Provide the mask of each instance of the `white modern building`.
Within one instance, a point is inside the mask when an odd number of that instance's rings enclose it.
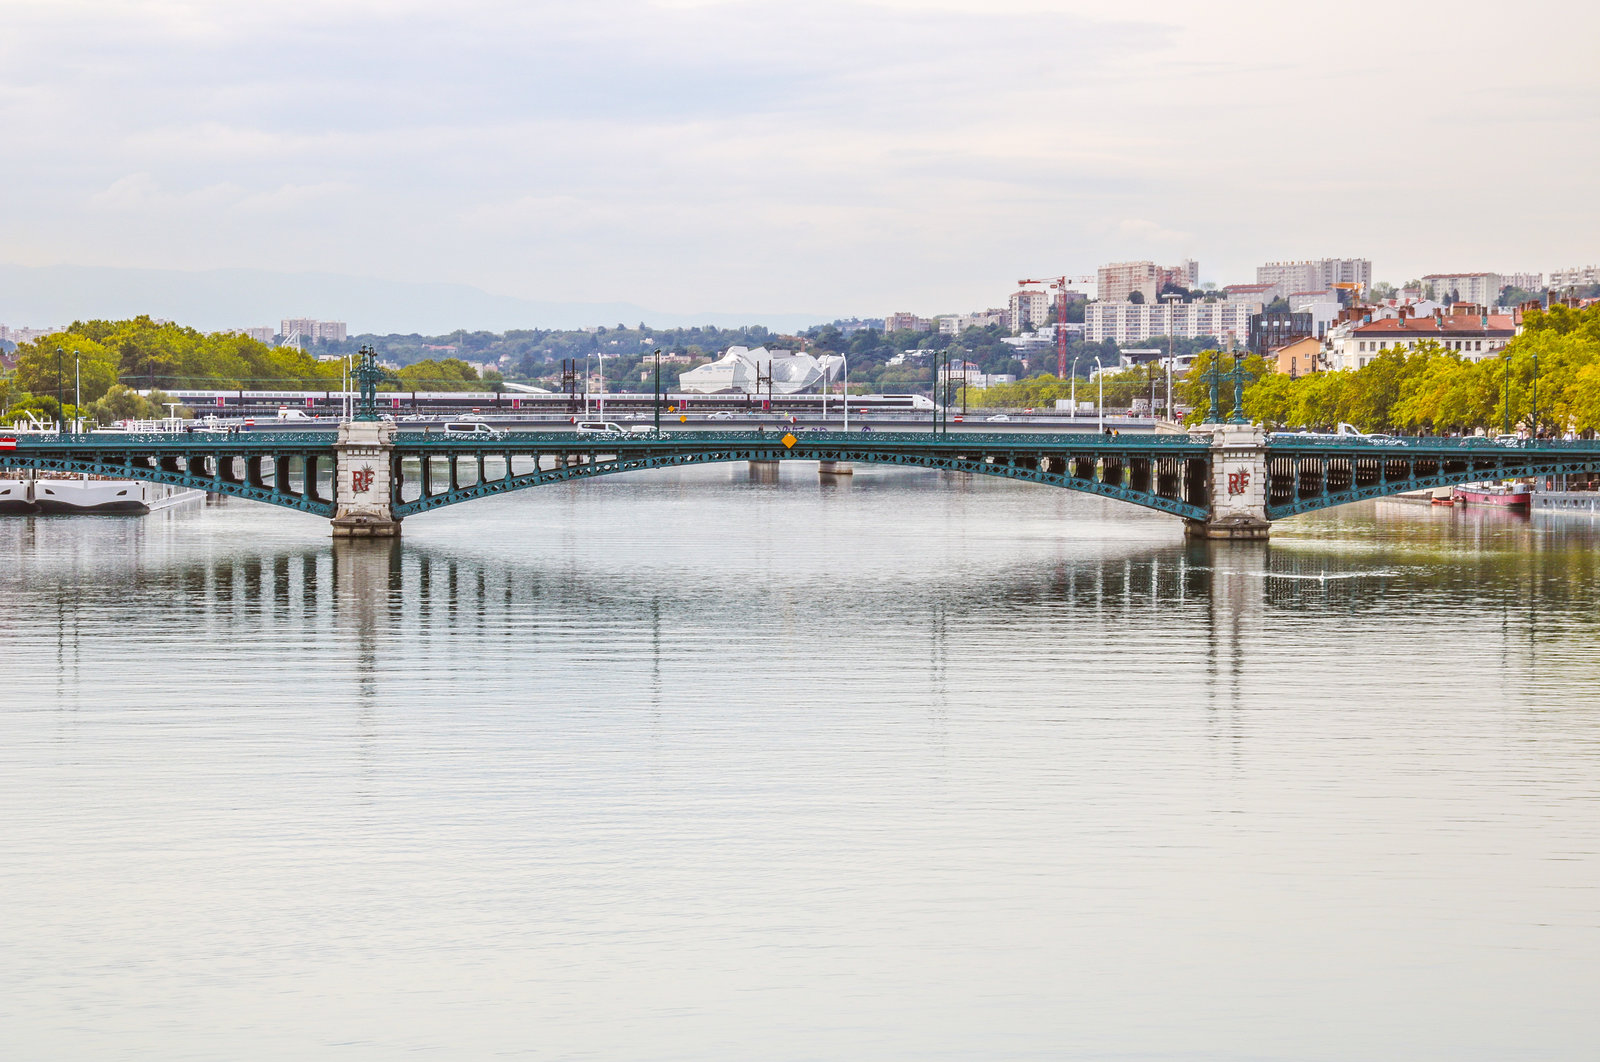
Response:
[[[994,325],[1010,328],[1010,311],[1003,309],[991,308],[986,310],[966,314],[946,315],[936,318],[939,332],[946,335],[958,335],[971,327],[984,328]]]
[[[768,351],[765,347],[751,348],[733,346],[718,360],[683,373],[678,380],[681,391],[696,394],[795,394],[839,375],[844,359],[837,355],[813,356],[809,354],[782,350]]]
[[[1084,339],[1088,342],[1101,342],[1110,338],[1119,344],[1138,343],[1159,336],[1186,338],[1213,336],[1225,342],[1240,344],[1248,342],[1250,315],[1260,309],[1260,302],[1217,302],[1141,304],[1102,302],[1091,303],[1085,308]]]

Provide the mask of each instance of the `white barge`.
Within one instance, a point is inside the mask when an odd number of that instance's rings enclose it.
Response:
[[[0,479],[0,514],[23,515],[37,514],[58,515],[88,514],[99,515],[142,515],[180,505],[204,502],[205,492],[196,489],[130,480],[74,479]]]

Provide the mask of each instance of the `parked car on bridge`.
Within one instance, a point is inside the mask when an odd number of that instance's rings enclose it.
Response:
[[[618,423],[599,421],[579,421],[574,426],[573,430],[579,433],[594,434],[627,434],[628,430]]]

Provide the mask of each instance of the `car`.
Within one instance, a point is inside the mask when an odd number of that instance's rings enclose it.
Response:
[[[1009,415],[1001,413],[1001,414],[992,415],[986,418],[986,422],[1009,422],[1011,419]]]
[[[594,434],[628,434],[627,429],[615,422],[593,421],[577,421],[573,430],[579,433]]]
[[[735,418],[735,414],[727,410],[719,410],[711,412],[707,416],[706,420],[716,420],[720,421],[727,420],[731,420]]]
[[[1521,437],[1515,434],[1500,434],[1495,436],[1493,440],[1494,444],[1504,446],[1521,446],[1524,441]]]

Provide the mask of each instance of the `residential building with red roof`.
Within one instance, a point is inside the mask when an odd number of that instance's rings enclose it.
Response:
[[[1479,306],[1457,305],[1448,313],[1437,311],[1433,315],[1413,316],[1405,312],[1393,317],[1349,323],[1330,332],[1328,338],[1328,359],[1330,367],[1336,369],[1360,369],[1387,351],[1411,351],[1424,342],[1431,342],[1470,361],[1478,361],[1497,356],[1518,332],[1517,322],[1511,314],[1488,314]]]

